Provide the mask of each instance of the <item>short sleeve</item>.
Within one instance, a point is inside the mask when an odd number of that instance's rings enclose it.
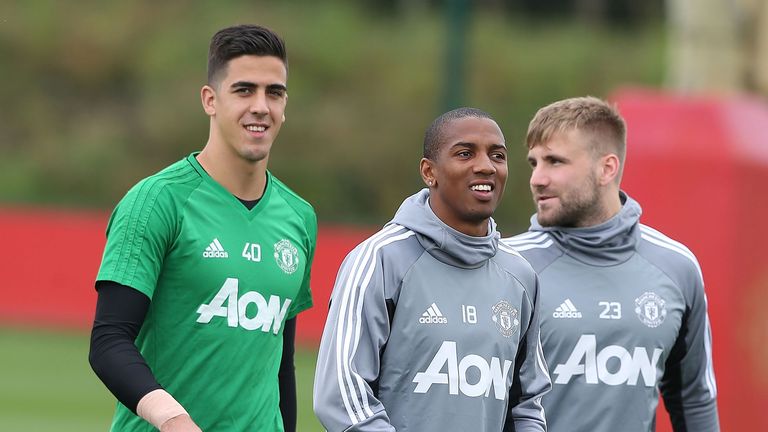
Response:
[[[145,179],[131,189],[116,207],[111,216],[106,233],[107,239],[96,281],[109,280],[134,288],[152,298],[158,277],[167,251],[173,241],[176,222],[176,210],[170,195],[164,190],[166,183]]]
[[[311,272],[317,240],[317,218],[315,212],[310,208],[305,217],[306,237],[305,241],[307,253],[307,262],[304,270],[304,274],[301,287],[294,302],[292,304],[288,314],[288,319],[292,318],[302,311],[310,308],[313,304],[310,281]]]

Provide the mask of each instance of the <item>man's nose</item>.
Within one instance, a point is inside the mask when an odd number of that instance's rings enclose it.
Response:
[[[495,173],[497,169],[496,166],[489,156],[485,155],[481,155],[477,160],[477,162],[475,165],[475,171],[479,173],[490,175]]]
[[[250,112],[254,114],[267,114],[269,111],[266,95],[264,91],[257,91],[252,98],[250,108]]]
[[[540,167],[533,167],[530,179],[530,183],[531,187],[542,187],[547,185],[549,181],[549,178],[546,173],[544,169]]]

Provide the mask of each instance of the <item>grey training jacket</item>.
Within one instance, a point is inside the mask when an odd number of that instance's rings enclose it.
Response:
[[[553,382],[553,390],[543,398],[550,432],[646,432],[655,430],[655,416],[660,388],[675,431],[709,432],[719,430],[716,402],[716,388],[711,356],[711,340],[702,275],[697,260],[688,248],[653,229],[639,223],[641,212],[639,204],[621,192],[623,207],[617,215],[600,225],[586,228],[540,227],[534,214],[529,232],[501,241],[520,252],[534,267],[540,279],[541,339]]]
[[[511,249],[499,244],[499,235],[491,219],[487,237],[472,237],[453,230],[438,219],[428,205],[429,192],[425,189],[405,201],[389,224],[351,251],[340,268],[331,298],[330,309],[320,348],[314,385],[314,411],[327,431],[391,431],[450,432],[546,431],[544,413],[539,400],[551,386],[540,346],[537,311],[538,291],[536,275],[526,261]]]

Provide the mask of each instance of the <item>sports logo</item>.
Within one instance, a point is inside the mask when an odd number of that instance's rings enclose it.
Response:
[[[460,358],[457,352],[457,343],[453,341],[444,341],[425,371],[416,373],[412,382],[417,384],[413,392],[422,394],[428,393],[433,385],[444,390],[446,385],[449,394],[456,395],[461,394],[470,397],[492,397],[501,401],[506,400],[508,395],[507,380],[513,362],[497,357],[491,357],[490,361],[480,355],[470,354]]]
[[[247,291],[240,296],[239,283],[238,278],[227,278],[221,288],[208,303],[201,304],[196,311],[199,315],[196,321],[202,324],[208,324],[216,317],[225,319],[228,327],[240,327],[250,331],[259,329],[263,332],[271,332],[277,336],[284,321],[292,299],[283,299],[275,295],[270,295],[268,299],[256,291]]]
[[[228,254],[225,250],[217,238],[214,238],[210,245],[206,247],[205,251],[203,253],[203,258],[228,258]]]
[[[492,319],[496,324],[498,329],[503,336],[509,338],[518,330],[520,322],[518,318],[519,314],[518,310],[516,309],[506,301],[502,300],[495,304],[492,308],[493,315]]]
[[[274,245],[274,257],[279,267],[287,274],[292,274],[297,270],[299,262],[298,250],[289,240],[283,239]]]
[[[555,318],[582,318],[582,314],[576,307],[571,300],[567,298],[561,305],[556,308],[552,315]]]
[[[422,315],[419,319],[420,324],[447,324],[447,319],[442,313],[434,301]]]
[[[635,300],[635,312],[642,323],[651,328],[658,327],[665,319],[667,312],[665,305],[665,300],[653,292],[646,292]]]
[[[623,385],[653,387],[657,384],[656,372],[658,363],[663,353],[662,348],[655,348],[649,353],[650,348],[642,347],[627,348],[617,345],[608,345],[598,349],[597,337],[593,334],[582,334],[566,362],[557,365],[554,370],[554,384],[568,384],[572,379],[583,380],[588,384],[606,384],[612,386]]]

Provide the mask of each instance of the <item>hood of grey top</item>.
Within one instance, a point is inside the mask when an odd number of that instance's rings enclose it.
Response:
[[[414,231],[419,242],[429,254],[439,261],[454,266],[464,268],[478,268],[495,255],[497,250],[500,235],[496,228],[496,222],[489,217],[488,228],[488,235],[481,237],[471,236],[460,232],[450,227],[440,220],[432,210],[429,204],[429,190],[425,188],[405,200],[401,205],[392,220],[389,224],[397,224]]]
[[[588,265],[601,266],[617,265],[626,261],[633,255],[637,244],[639,232],[638,225],[642,210],[640,204],[623,192],[619,192],[622,206],[618,213],[603,223],[590,227],[579,228],[549,227],[542,227],[538,222],[535,213],[531,218],[531,224],[530,231],[547,232],[568,255]]]

